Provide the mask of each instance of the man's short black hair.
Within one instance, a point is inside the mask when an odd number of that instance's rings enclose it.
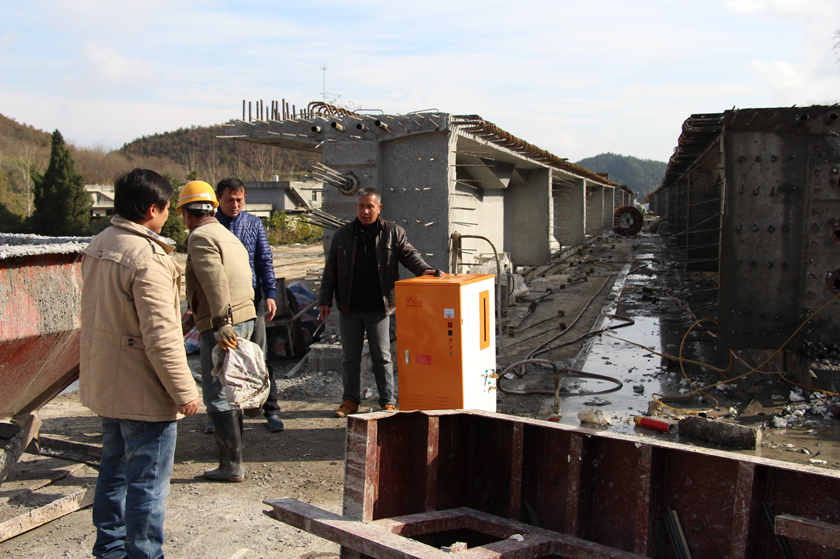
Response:
[[[197,218],[201,218],[209,216],[214,216],[216,212],[215,208],[213,209],[201,209],[193,207],[187,205],[180,208],[189,213],[193,216]]]
[[[136,168],[129,172],[123,172],[115,178],[114,212],[124,218],[136,222],[146,221],[148,209],[155,205],[162,212],[174,193],[174,188],[164,177],[152,170]]]
[[[216,188],[216,194],[217,198],[221,198],[225,191],[229,191],[234,192],[241,190],[245,191],[246,188],[244,182],[237,178],[225,178],[219,182]]]
[[[363,188],[358,191],[356,199],[358,203],[359,198],[365,196],[374,196],[377,204],[381,203],[381,196],[378,190],[374,188]]]

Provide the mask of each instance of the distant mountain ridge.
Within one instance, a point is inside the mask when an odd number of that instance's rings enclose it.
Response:
[[[667,166],[666,162],[636,158],[637,157],[620,155],[608,152],[580,160],[576,164],[584,167],[596,173],[608,173],[610,180],[629,187],[637,196],[640,204],[646,196],[660,186]]]
[[[124,145],[118,150],[106,151],[100,147],[84,147],[68,144],[76,169],[82,174],[85,184],[112,184],[118,174],[137,167],[151,169],[163,175],[176,186],[195,178],[214,185],[224,177],[237,177],[245,181],[267,181],[277,174],[281,180],[293,179],[305,173],[318,158],[316,154],[295,151],[287,149],[217,138],[219,131],[217,127],[194,127],[142,137]],[[10,223],[11,216],[26,217],[32,210],[32,177],[46,169],[50,158],[51,140],[52,134],[21,123],[0,113],[0,219]]]
[[[123,145],[118,151],[130,159],[146,157],[168,159],[181,164],[187,169],[203,171],[204,175],[236,176],[244,180],[262,181],[269,180],[272,174],[279,174],[283,178],[306,171],[317,159],[317,155],[283,148],[277,148],[249,142],[244,142],[218,138],[219,130],[215,127],[193,127],[141,137]],[[201,176],[202,180],[210,182],[223,176]]]
[[[34,126],[19,123],[13,119],[0,114],[0,150],[4,147],[7,141],[29,142],[39,147],[49,148],[51,143],[51,134],[33,127]]]

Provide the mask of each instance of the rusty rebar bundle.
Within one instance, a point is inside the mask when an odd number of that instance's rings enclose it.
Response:
[[[304,212],[304,221],[311,224],[325,229],[336,230],[340,228],[345,222],[335,216],[318,209],[312,209]]]
[[[678,141],[678,145],[675,149],[666,169],[661,188],[671,186],[684,171],[707,149],[709,145],[721,132],[723,128],[723,113],[714,113],[712,114],[698,114],[692,115],[683,122],[681,134]]]
[[[451,122],[461,130],[490,142],[507,148],[557,168],[571,172],[579,176],[583,176],[599,183],[616,187],[620,187],[620,185],[576,164],[570,162],[533,145],[509,133],[490,122],[486,121],[477,115],[453,115]]]
[[[319,162],[313,164],[311,172],[314,178],[326,184],[338,188],[345,196],[350,196],[356,193],[360,188],[360,182],[358,178],[352,171],[344,175],[333,169]]]
[[[323,102],[313,101],[308,104],[307,109],[307,113],[311,115],[336,117],[341,116],[358,116],[355,112]]]

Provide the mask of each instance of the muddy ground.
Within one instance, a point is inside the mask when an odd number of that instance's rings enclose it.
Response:
[[[619,390],[604,394],[562,395],[559,415],[555,409],[553,374],[529,365],[523,375],[502,379],[498,403],[499,412],[578,425],[577,413],[584,405],[597,403],[613,420],[609,430],[700,444],[632,426],[632,417],[647,412],[654,392],[677,395],[690,389],[677,362],[660,354],[677,355],[681,349],[695,360],[716,363],[712,342],[706,333],[692,333],[684,343],[682,337],[709,304],[711,278],[686,274],[662,237],[646,235],[636,239],[597,238],[549,267],[530,271],[527,295],[508,311],[503,323],[517,327],[516,336],[505,335],[499,358],[500,368],[526,358],[545,344],[550,350],[536,357],[560,362],[565,367],[614,378],[623,384]],[[205,468],[215,467],[216,453],[212,437],[203,433],[204,413],[180,421],[173,477],[167,505],[165,553],[171,558],[292,558],[337,557],[338,546],[264,516],[262,500],[289,496],[336,513],[341,513],[345,421],[331,416],[341,399],[341,376],[337,371],[307,371],[286,379],[297,360],[271,360],[276,374],[286,430],[281,433],[269,433],[262,418],[246,420],[245,435],[246,482],[236,484],[209,483],[200,476]],[[787,429],[765,429],[762,447],[741,453],[840,470],[839,422],[822,414],[824,404],[805,391],[806,402],[791,402],[791,387],[779,377],[763,379],[755,374],[672,406],[757,425],[772,424],[776,415],[790,420]],[[0,523],[86,484],[95,484],[96,469],[73,462],[26,455],[0,489]],[[95,538],[88,507],[0,544],[0,556],[20,558],[88,557]],[[98,443],[99,420],[79,404],[76,391],[58,397],[42,409],[42,434],[82,442]],[[315,278],[323,257],[321,247],[280,247],[274,252],[278,275],[293,279]],[[616,386],[614,382],[583,380],[570,376],[564,379],[565,390],[595,392]],[[725,376],[707,368],[686,366],[686,375],[697,385],[714,384]],[[629,322],[604,315],[631,317],[635,324],[577,340],[591,330]],[[375,393],[361,409],[377,409],[373,376],[367,374],[362,383]],[[750,369],[739,363],[725,378]],[[664,407],[665,417],[679,418],[681,413]],[[62,479],[38,489],[46,480],[70,473]],[[530,313],[528,302],[541,298]],[[686,309],[699,309],[693,317]]]

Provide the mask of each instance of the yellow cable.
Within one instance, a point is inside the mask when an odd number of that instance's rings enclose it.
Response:
[[[696,361],[683,359],[682,354],[683,346],[690,331],[701,322],[709,319],[702,319],[695,322],[683,338],[680,348],[680,355],[676,357],[657,352],[641,344],[620,338],[607,332],[605,334],[616,339],[635,345],[662,357],[679,360],[683,374],[690,384],[696,389],[692,391],[684,393],[681,398],[687,397],[700,392],[718,402],[715,398],[704,392],[704,391],[722,384],[727,384],[745,377],[755,372],[764,375],[777,375],[788,383],[801,388],[834,396],[840,397],[840,395],[831,391],[808,386],[797,383],[786,378],[778,371],[765,371],[759,370],[777,356],[792,340],[806,324],[829,305],[840,297],[840,292],[807,318],[772,355],[759,365],[744,374],[703,387],[699,388],[688,378],[682,363],[694,364],[723,373],[731,369],[733,356],[743,363],[741,359],[730,349],[730,366],[726,369],[719,369],[710,365]],[[684,410],[669,406],[655,397],[669,398],[665,394],[654,393],[651,398],[659,404],[680,413],[697,414],[707,410],[698,411]]]
[[[687,339],[693,328],[702,322],[710,319],[703,319],[701,320],[696,320],[694,324],[687,330],[681,342],[679,350],[679,359],[680,367],[684,377],[695,390],[694,392],[699,392],[711,398],[715,403],[714,408],[718,408],[720,404],[718,400],[704,391],[704,389],[697,387],[688,376],[684,368],[683,353],[684,346]],[[731,360],[730,362],[730,368],[731,366]]]

